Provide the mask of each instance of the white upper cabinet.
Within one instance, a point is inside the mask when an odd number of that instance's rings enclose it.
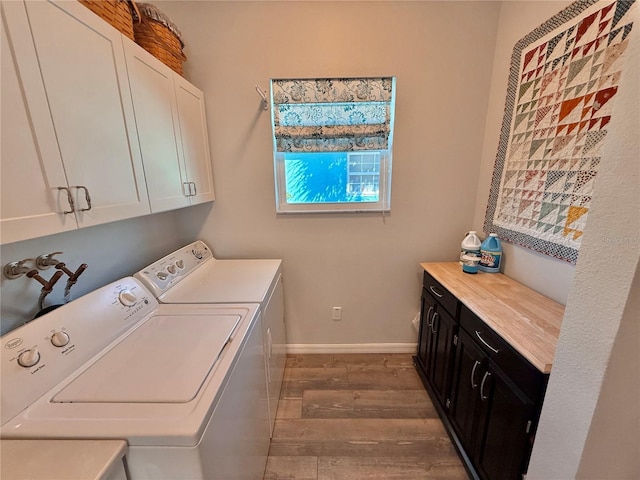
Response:
[[[80,226],[88,226],[141,215],[150,212],[130,95],[121,34],[79,3],[66,1],[27,1],[25,3],[48,101],[68,182],[73,192],[77,220]]]
[[[3,2],[1,6],[2,10],[0,67],[2,76],[0,97],[1,123],[2,127],[0,147],[1,169],[1,219],[0,223],[1,243],[9,243],[30,238],[76,229],[77,223],[73,212],[66,214],[62,212],[70,210],[66,191],[57,187],[68,187],[45,94],[23,3]]]
[[[137,127],[152,211],[157,212],[214,200],[213,186],[203,97],[203,93],[150,54],[125,38],[124,43]]]
[[[174,72],[150,54],[125,38],[125,49],[139,140],[144,164],[150,203],[152,211],[156,212],[188,206],[189,202],[186,174],[179,144],[179,132],[177,122],[177,108],[174,91],[173,80]]]
[[[181,135],[181,145],[187,173],[187,180],[190,185],[191,205],[215,200],[209,148],[203,92],[180,76],[176,74],[174,78],[177,103],[179,124]]]
[[[2,115],[0,243],[8,243],[214,200],[212,174],[203,93],[78,2],[67,0],[2,1],[2,53],[1,111]]]
[[[36,0],[27,2],[3,1],[2,68],[2,244],[92,225],[148,214],[150,210],[132,106],[120,33],[77,2]]]

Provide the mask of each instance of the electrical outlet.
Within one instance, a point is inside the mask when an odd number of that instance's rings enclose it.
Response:
[[[336,307],[333,307],[332,310],[332,319],[335,321],[340,321],[342,318],[342,307],[338,307],[340,306]]]

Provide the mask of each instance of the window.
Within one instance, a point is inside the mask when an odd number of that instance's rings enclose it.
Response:
[[[378,78],[299,80],[272,80],[271,89],[275,168],[276,206],[278,212],[388,211],[390,207],[391,165],[395,87],[395,78]]]

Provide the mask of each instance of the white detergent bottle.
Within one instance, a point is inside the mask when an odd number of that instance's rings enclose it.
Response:
[[[464,238],[461,244],[460,263],[463,264],[463,256],[480,257],[481,255],[481,242],[478,236],[476,231],[469,231]]]

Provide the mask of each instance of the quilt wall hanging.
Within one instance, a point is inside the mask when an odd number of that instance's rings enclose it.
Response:
[[[636,5],[636,0],[578,0],[520,40],[513,50],[504,116],[484,226],[485,231],[497,233],[501,238],[572,263],[576,262],[584,227],[588,216],[594,183],[600,169],[607,168],[607,159],[600,156],[610,126],[632,25],[632,12]]]

